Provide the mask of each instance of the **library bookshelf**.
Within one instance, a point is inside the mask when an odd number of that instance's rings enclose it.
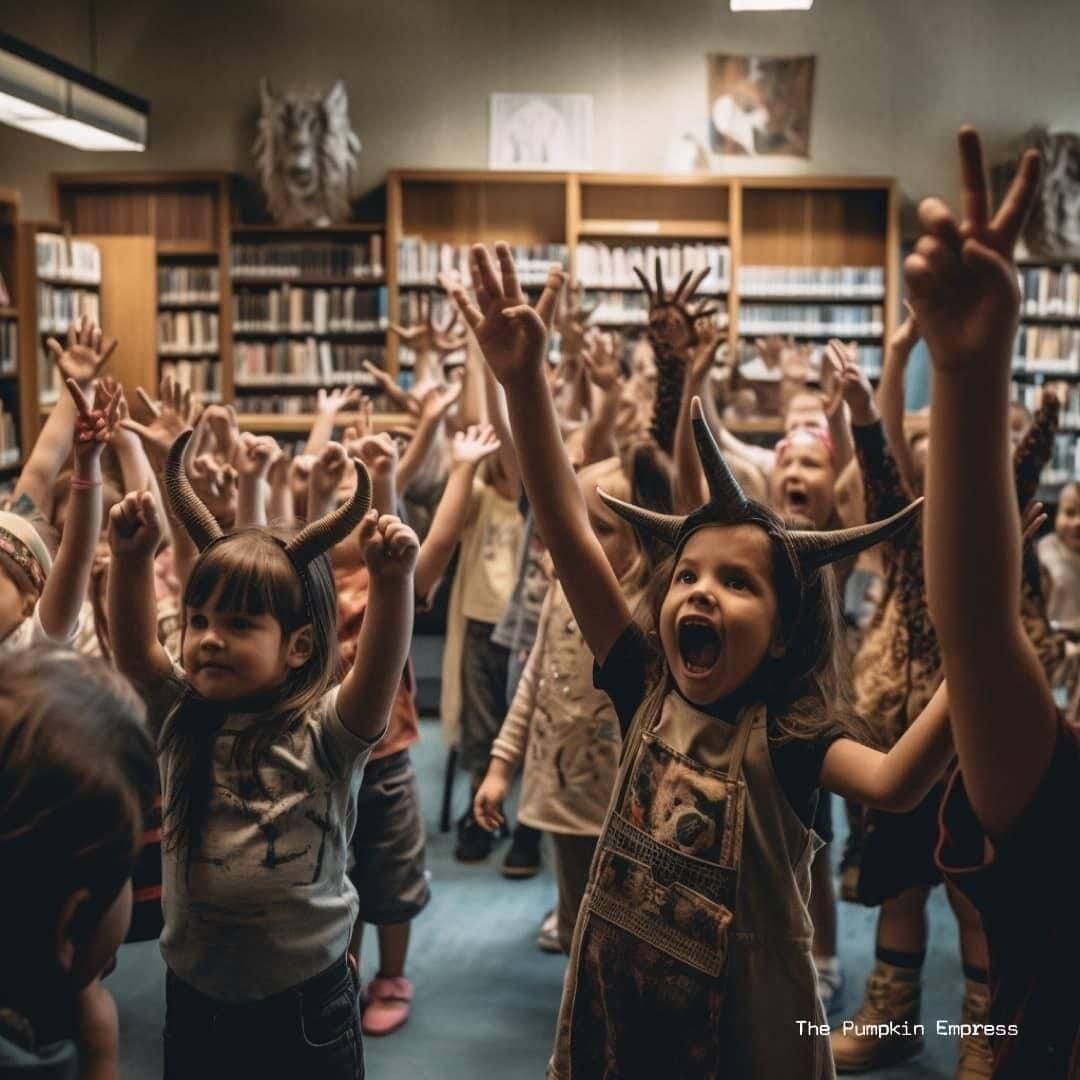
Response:
[[[20,412],[19,357],[20,313],[18,305],[18,289],[17,268],[18,264],[20,196],[14,189],[0,188],[0,275],[6,288],[6,296],[0,295],[0,483],[4,483],[16,475],[21,465],[24,442]]]

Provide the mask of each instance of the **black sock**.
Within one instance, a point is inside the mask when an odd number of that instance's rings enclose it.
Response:
[[[963,974],[967,980],[988,986],[988,970],[963,963]]]
[[[876,960],[897,967],[907,969],[921,969],[925,959],[926,951],[922,950],[914,953],[891,950],[878,946],[876,950]]]

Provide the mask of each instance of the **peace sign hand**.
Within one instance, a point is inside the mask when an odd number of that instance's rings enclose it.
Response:
[[[975,128],[963,127],[958,134],[963,181],[963,217],[960,223],[940,199],[930,198],[920,204],[918,214],[924,233],[905,262],[905,271],[918,330],[927,341],[935,367],[940,371],[964,369],[991,361],[1003,373],[1009,370],[1019,311],[1020,294],[1012,253],[1036,193],[1041,169],[1038,151],[1028,150],[1000,207],[991,218],[980,140]]]

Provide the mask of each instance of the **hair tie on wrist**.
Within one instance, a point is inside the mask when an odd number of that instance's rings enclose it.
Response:
[[[102,486],[102,480],[87,480],[73,477],[70,482],[71,489],[90,489]]]

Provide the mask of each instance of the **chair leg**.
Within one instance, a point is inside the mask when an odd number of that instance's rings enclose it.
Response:
[[[451,830],[451,812],[454,781],[457,768],[458,754],[456,747],[451,747],[448,752],[446,761],[440,821],[440,831],[445,834]]]

